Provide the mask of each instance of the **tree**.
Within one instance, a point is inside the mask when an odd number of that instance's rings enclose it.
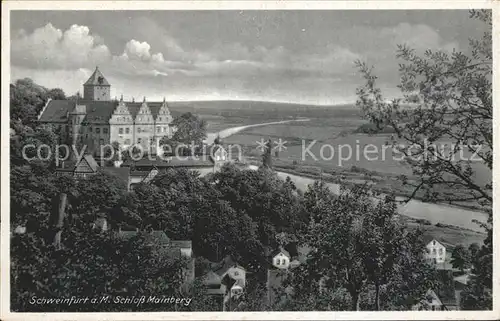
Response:
[[[491,29],[479,40],[471,40],[471,56],[455,51],[451,54],[440,51],[434,52],[428,49],[422,57],[409,47],[399,46],[397,57],[405,61],[400,64],[401,82],[399,87],[404,97],[387,102],[376,84],[377,78],[366,64],[358,61],[357,64],[367,83],[357,90],[358,98],[357,105],[361,107],[366,117],[380,128],[388,126],[394,129],[398,139],[391,142],[406,158],[418,179],[416,183],[406,182],[415,187],[413,195],[422,190],[427,199],[437,201],[457,202],[470,201],[486,207],[491,207],[492,197],[492,181],[482,182],[475,179],[474,172],[478,170],[492,171],[492,89],[491,84],[492,70]],[[488,26],[492,26],[491,11],[471,11],[471,17],[484,21]],[[435,145],[444,142],[451,142],[452,150],[446,150]],[[473,160],[472,154],[476,153],[481,162]],[[458,191],[458,193],[443,193],[446,189]],[[458,153],[467,153],[462,157],[457,160]],[[404,141],[404,146],[398,144]]]
[[[478,265],[478,261],[477,263],[479,253],[481,248],[479,244],[477,243],[473,243],[469,245],[468,251],[470,255],[471,263],[472,268],[473,268]]]
[[[297,273],[293,273],[289,283],[298,290],[292,297],[292,305],[297,301],[326,310],[334,308],[357,310],[361,309],[361,299],[367,295],[373,295],[374,299],[366,308],[373,309],[407,309],[423,295],[430,285],[426,280],[431,268],[424,263],[423,250],[423,243],[419,235],[408,231],[403,223],[398,221],[394,199],[390,196],[375,204],[366,186],[356,186],[351,190],[345,190],[338,196],[333,196],[318,183],[305,192],[306,211],[312,212],[307,239],[307,244],[312,250],[308,256],[307,262]],[[350,299],[345,302],[345,296],[337,290],[343,288]],[[317,296],[322,299],[315,301],[307,295]],[[398,293],[394,298],[386,293]]]
[[[35,238],[30,234],[17,235],[13,238],[12,269],[12,297],[11,306],[14,311],[46,312],[55,311],[81,312],[86,311],[143,311],[174,310],[176,305],[140,304],[120,304],[112,301],[118,296],[126,297],[133,293],[149,296],[181,296],[182,272],[185,263],[183,259],[167,256],[159,244],[151,243],[141,234],[125,242],[110,233],[97,233],[89,229],[85,231],[71,229],[62,249],[57,250]],[[67,298],[73,296],[81,298],[90,297],[102,298],[103,294],[109,295],[109,302],[97,306],[89,302],[69,304],[37,305],[29,304],[31,297],[54,297]]]
[[[392,140],[392,146],[405,156],[416,177],[412,183],[402,176],[403,183],[413,187],[410,199],[419,193],[426,201],[468,202],[482,207],[489,215],[488,222],[480,225],[488,232],[488,237],[479,253],[477,274],[465,292],[464,301],[468,309],[474,308],[473,302],[477,302],[477,309],[492,305],[483,303],[490,300],[492,257],[491,234],[492,236],[492,178],[493,146],[492,123],[493,115],[492,92],[492,10],[472,10],[470,14],[471,18],[481,20],[489,29],[481,39],[470,39],[470,55],[455,50],[451,54],[440,51],[434,52],[428,49],[422,57],[416,51],[404,46],[399,46],[397,57],[404,61],[400,64],[401,82],[399,86],[403,97],[387,102],[376,84],[377,78],[365,63],[358,61],[357,64],[366,82],[357,91],[358,98],[357,105],[361,108],[368,119],[379,128],[391,127],[398,137]],[[476,178],[478,170],[489,174],[490,180],[481,181]],[[446,141],[451,148],[446,149],[436,146]]]
[[[463,245],[459,244],[460,245],[455,246],[452,252],[452,255],[451,262],[454,268],[458,268],[459,269],[463,272],[464,270],[470,266],[470,254],[467,250]]]
[[[82,224],[80,225],[88,226],[98,218],[103,217],[107,218],[112,209],[116,207],[123,198],[127,190],[125,183],[118,177],[108,173],[103,172],[98,175],[93,175],[81,180],[77,180],[75,196],[70,200],[71,208],[70,215],[74,219],[75,225]]]
[[[54,99],[65,99],[65,95],[63,91],[58,88],[50,90],[33,82],[30,78],[25,78],[23,79],[18,79],[15,83],[10,85],[10,110],[11,120],[19,120],[26,125],[33,125],[36,120],[39,113],[49,98]]]
[[[54,89],[50,89],[47,94],[50,99],[57,100],[66,100],[66,96],[63,90],[59,88],[52,88]]]
[[[193,152],[198,155],[203,147],[203,142],[207,135],[207,123],[196,115],[188,112],[174,118],[172,122],[172,127],[176,129],[172,137],[173,138],[163,137],[159,144],[169,146],[173,154],[178,153],[183,156],[187,156],[193,154]],[[192,145],[192,148],[188,147]]]

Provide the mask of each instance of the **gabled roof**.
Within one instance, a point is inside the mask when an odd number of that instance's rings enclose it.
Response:
[[[91,123],[108,123],[115,110],[119,103],[117,100],[103,101],[98,101],[79,99],[77,104],[86,106],[86,116],[84,121]],[[39,121],[44,122],[67,122],[68,120],[67,115],[75,109],[76,102],[71,100],[50,100],[40,116]],[[163,103],[164,102],[146,102],[154,119],[157,117]],[[129,102],[124,102],[132,117],[135,118],[142,104],[143,103]]]
[[[76,104],[75,101],[67,100],[50,100],[47,105],[45,109],[41,115],[39,119],[40,122],[68,122],[67,114],[73,110]]]
[[[426,246],[433,241],[435,241],[440,244],[444,246],[445,247],[449,247],[449,244],[448,244],[440,239],[432,236],[423,234],[425,235],[422,236],[424,241],[426,245]]]
[[[276,249],[270,253],[271,258],[273,258],[280,253],[282,253],[290,259],[291,257],[290,253],[284,249],[283,248],[280,248]]]
[[[219,275],[224,275],[231,267],[235,267],[241,269],[245,271],[245,268],[237,264],[237,262],[229,255],[227,255],[223,260],[214,266],[213,271]]]
[[[205,273],[204,279],[203,281],[205,285],[218,285],[220,286],[222,279],[218,274],[212,271],[209,271],[206,275]]]
[[[181,248],[192,248],[192,241],[186,240],[172,240],[170,241],[172,245],[173,246]]]
[[[431,298],[436,301],[438,301],[436,302],[440,305],[442,305],[442,303],[440,299],[437,295],[433,290],[429,289],[426,294],[426,300],[427,298]]]
[[[468,274],[463,274],[465,275],[461,275],[454,278],[454,281],[458,282],[462,284],[467,285],[469,282],[471,278],[472,277]]]
[[[129,177],[130,168],[128,167],[115,167],[103,166],[105,167],[101,167],[101,169],[103,172],[107,172],[118,177],[122,179],[123,181],[128,183]]]
[[[98,68],[97,66],[95,70],[93,73],[90,77],[84,84],[84,86],[87,85],[110,86],[109,82],[106,80],[104,76]]]
[[[90,168],[95,172],[96,172],[99,167],[99,166],[95,160],[90,154],[85,154],[76,165],[77,167],[82,161],[86,161]]]
[[[159,169],[163,168],[178,167],[210,167],[214,165],[212,158],[208,155],[204,155],[195,157],[188,156],[180,158],[173,157],[169,160],[163,160],[159,157],[151,160],[146,157],[137,161],[130,160],[123,163],[122,166],[130,166],[134,165],[136,167],[151,167],[151,170],[154,166]],[[150,173],[147,170],[146,175]],[[136,170],[140,172],[142,170]],[[133,174],[136,174],[134,170]]]

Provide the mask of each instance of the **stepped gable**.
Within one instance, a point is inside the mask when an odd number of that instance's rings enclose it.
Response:
[[[144,102],[125,102],[125,104],[134,119],[136,119],[135,118],[143,103]],[[152,102],[146,101],[147,106],[150,110],[153,117],[156,118],[163,103],[164,102]]]

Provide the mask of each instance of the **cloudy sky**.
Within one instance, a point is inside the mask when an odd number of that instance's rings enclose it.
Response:
[[[353,64],[353,60],[360,59],[374,65],[381,80],[381,85],[390,94],[395,94],[394,88],[398,81],[395,53],[396,45],[405,43],[416,49],[468,50],[468,39],[483,34],[485,26],[468,18],[468,11],[436,11],[365,11],[63,11],[15,11],[11,13],[11,80],[27,77],[48,88],[59,87],[69,94],[82,90],[82,86],[97,64],[112,86],[112,96],[123,94],[126,99],[146,97],[151,100],[165,97],[169,100],[222,100],[229,99],[262,100],[319,104],[336,104],[355,101],[355,87],[362,82]]]

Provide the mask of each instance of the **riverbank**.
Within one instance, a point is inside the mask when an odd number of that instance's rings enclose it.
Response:
[[[209,145],[213,144],[214,140],[218,137],[222,139],[236,134],[244,130],[257,127],[269,126],[271,125],[284,124],[292,122],[301,122],[310,121],[310,118],[297,118],[294,119],[278,121],[263,123],[254,124],[234,127],[228,128],[220,131],[216,133],[207,133],[207,137],[204,141],[205,144]]]

